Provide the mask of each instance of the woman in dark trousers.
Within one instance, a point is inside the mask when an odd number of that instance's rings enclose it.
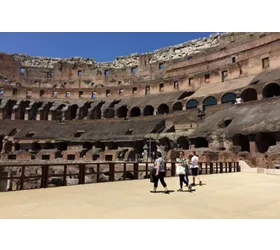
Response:
[[[150,191],[153,193],[156,193],[158,185],[158,184],[159,179],[161,183],[165,190],[165,193],[169,193],[167,186],[164,179],[165,175],[165,163],[163,157],[162,159],[162,155],[160,152],[156,152],[156,157],[157,159],[155,160],[153,172],[154,174],[153,178],[154,186],[154,191]]]
[[[185,183],[189,190],[190,192],[191,190],[191,185],[189,185],[188,172],[189,172],[188,167],[188,163],[186,158],[185,160],[184,153],[183,151],[180,151],[179,156],[180,154],[179,163],[185,169],[185,173],[181,174],[179,174],[180,190],[179,188],[178,192],[182,192],[183,190],[183,183]]]

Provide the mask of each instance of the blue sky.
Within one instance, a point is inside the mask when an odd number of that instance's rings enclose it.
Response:
[[[150,33],[145,33],[0,33],[0,52],[27,54],[33,56],[40,56],[66,58],[77,56],[88,58],[94,58],[99,62],[110,61],[114,60],[117,56],[125,56],[134,53],[141,53],[150,52],[163,47],[174,45],[197,38],[203,37],[207,37],[212,33],[217,33],[215,32],[207,32],[203,33],[199,32],[195,33]]]

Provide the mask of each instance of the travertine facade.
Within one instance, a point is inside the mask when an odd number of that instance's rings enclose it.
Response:
[[[271,168],[278,159],[278,145],[280,134],[278,108],[280,100],[280,33],[227,33],[213,35],[208,38],[203,38],[144,54],[135,54],[125,57],[118,57],[113,62],[99,63],[94,60],[75,57],[67,59],[35,57],[13,54],[0,54],[0,148],[2,161],[15,160],[74,161],[72,160],[95,161],[136,160],[140,158],[148,158],[150,151],[161,150],[168,159],[174,159],[179,148],[186,150],[195,149],[207,160],[227,160],[240,157],[250,160],[253,165],[265,164]]]

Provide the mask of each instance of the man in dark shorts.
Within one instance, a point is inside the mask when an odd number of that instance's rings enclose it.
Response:
[[[199,183],[199,185],[202,185],[202,182],[198,176],[199,170],[199,157],[197,156],[195,151],[194,150],[190,165],[191,173],[193,177],[193,181],[192,185],[195,186],[195,179],[198,179]]]

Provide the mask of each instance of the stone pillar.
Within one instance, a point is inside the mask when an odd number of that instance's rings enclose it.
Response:
[[[40,112],[37,112],[36,116],[36,120],[40,120],[41,116],[40,117]]]
[[[249,142],[250,146],[250,153],[254,153],[257,152],[256,144],[255,141],[251,141]]]
[[[29,120],[28,118],[28,114],[29,115],[27,111],[26,111],[24,115],[24,120]]]
[[[190,147],[190,149],[195,149],[195,145],[193,144],[191,144]]]
[[[51,121],[52,119],[52,112],[49,112],[48,115],[48,120]]]
[[[16,110],[12,110],[11,120],[15,120],[16,116]]]
[[[186,110],[186,106],[185,104],[182,108],[182,110]]]

